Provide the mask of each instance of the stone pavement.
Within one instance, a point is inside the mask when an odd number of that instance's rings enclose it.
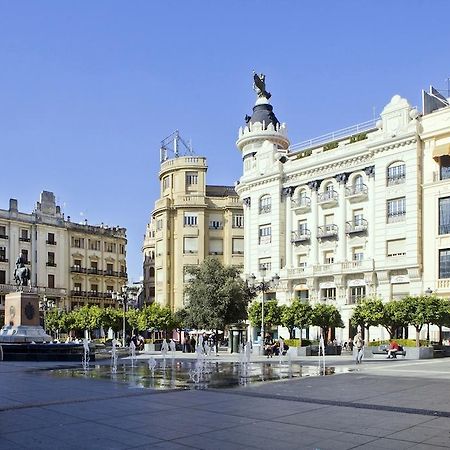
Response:
[[[424,360],[420,361],[373,359],[356,366],[349,356],[327,357],[327,365],[349,367],[352,372],[322,377],[309,377],[256,384],[221,390],[193,390],[165,391],[130,389],[127,385],[101,380],[53,377],[35,370],[63,366],[58,363],[0,362],[0,449],[243,449],[356,449],[429,449],[450,448],[450,359]],[[317,358],[302,358],[306,365],[317,365]],[[223,355],[218,357],[229,360],[233,357]],[[182,359],[187,355],[176,354]]]

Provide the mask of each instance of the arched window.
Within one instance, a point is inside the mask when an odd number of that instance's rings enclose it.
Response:
[[[387,185],[393,185],[397,184],[404,183],[406,178],[406,167],[404,161],[398,161],[389,165],[387,169]]]
[[[259,205],[259,212],[260,214],[269,213],[271,210],[271,199],[270,195],[264,195],[260,198]]]
[[[150,278],[154,278],[155,276],[155,269],[154,267],[150,267],[149,270],[149,276]]]

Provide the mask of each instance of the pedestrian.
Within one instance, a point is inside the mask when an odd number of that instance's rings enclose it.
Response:
[[[354,338],[353,341],[356,348],[356,364],[360,364],[362,360],[364,352],[364,342],[363,340],[360,332],[358,332]]]
[[[196,345],[196,341],[194,337],[194,336],[193,334],[190,340],[190,350],[193,354],[195,351]]]

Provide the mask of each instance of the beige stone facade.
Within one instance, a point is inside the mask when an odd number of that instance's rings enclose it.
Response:
[[[31,273],[31,286],[40,296],[55,300],[58,307],[67,309],[86,304],[97,304],[101,306],[114,305],[111,295],[111,291],[116,291],[127,282],[126,263],[126,230],[122,228],[78,224],[70,221],[70,216],[66,219],[56,204],[54,194],[44,191],[32,214],[19,212],[17,200],[11,198],[8,210],[0,210],[0,296],[1,308],[4,308],[4,295],[15,290],[14,275],[15,263],[21,251],[26,257]]]
[[[233,187],[227,186],[210,186],[206,184],[206,173],[207,169],[206,158],[198,156],[181,156],[162,162],[159,174],[161,188],[160,197],[156,202],[147,231],[143,246],[144,260],[144,283],[147,302],[155,301],[174,310],[180,309],[184,303],[184,287],[186,280],[186,267],[198,265],[207,257],[219,258],[225,265],[243,265],[244,229],[242,205]],[[150,297],[154,285],[154,299]]]

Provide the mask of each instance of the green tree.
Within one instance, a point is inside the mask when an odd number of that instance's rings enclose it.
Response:
[[[434,304],[433,299],[426,295],[422,296],[409,296],[405,297],[401,300],[402,301],[407,312],[408,323],[416,328],[416,346],[420,347],[420,332],[423,326],[424,325],[430,323],[434,314],[433,308]]]
[[[60,326],[60,330],[69,334],[70,334],[71,331],[76,329],[76,322],[75,311],[70,311],[68,312],[64,311],[61,316],[59,322]]]
[[[63,313],[62,311],[58,311],[57,307],[52,309],[48,310],[45,315],[45,330],[53,335],[61,329],[61,320]]]
[[[264,303],[264,324],[265,332],[270,331],[273,327],[281,324],[283,322],[281,320],[282,308],[278,305],[276,300],[265,300]],[[261,327],[262,321],[262,304],[258,301],[253,301],[248,308],[248,319],[252,326],[257,327]]]
[[[123,317],[123,311],[124,310],[110,307],[108,307],[101,310],[100,323],[102,327],[106,330],[110,328],[115,332],[113,333],[118,333],[122,329]]]
[[[285,326],[289,330],[290,338],[294,338],[294,328],[300,328],[300,337],[302,333],[302,329],[310,325],[312,317],[312,308],[310,304],[306,302],[304,302],[297,298],[295,298],[289,306],[283,305],[281,308],[281,325]]]
[[[384,313],[382,319],[380,323],[388,332],[390,336],[390,339],[393,339],[396,332],[398,328],[408,326],[409,322],[409,313],[408,306],[406,303],[399,300],[392,300],[384,304]]]
[[[92,306],[86,305],[82,307],[73,311],[75,319],[74,327],[80,331],[87,330],[89,335],[95,328],[100,328],[101,320],[101,308],[95,305]]]
[[[135,334],[136,330],[139,330],[142,323],[141,318],[142,312],[138,309],[131,308],[133,309],[129,309],[126,313],[126,321],[128,324],[131,330],[131,334]]]
[[[224,330],[227,325],[247,319],[247,307],[252,295],[240,275],[240,269],[234,266],[225,266],[216,258],[207,258],[198,266],[188,267],[187,272],[191,277],[185,289],[185,293],[188,300],[187,310],[189,314],[189,322],[193,323],[202,328],[215,330],[216,336],[216,344],[218,341],[218,330]]]
[[[439,343],[442,344],[442,326],[450,326],[450,301],[436,296],[431,296],[428,298],[430,314],[429,319],[431,324],[437,325],[439,329]]]
[[[315,305],[312,312],[312,324],[321,328],[324,340],[325,345],[327,344],[329,329],[337,327],[345,327],[341,317],[340,313],[334,305],[329,305],[320,303]]]
[[[366,338],[366,342],[369,342],[369,331],[371,326],[377,326],[381,324],[383,320],[384,314],[384,307],[383,303],[381,299],[373,298],[364,298],[355,307],[351,318],[351,322],[353,326],[361,326],[367,330]]]

